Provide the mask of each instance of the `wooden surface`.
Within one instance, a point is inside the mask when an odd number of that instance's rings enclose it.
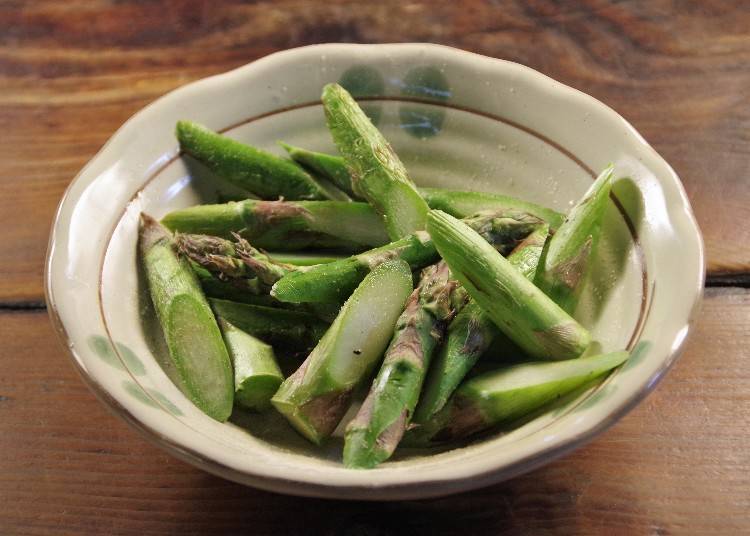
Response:
[[[390,534],[405,526],[414,533],[647,534],[735,534],[750,531],[750,224],[750,14],[744,1],[501,2],[457,1],[316,2],[301,0],[243,2],[72,0],[0,1],[0,306],[0,495],[0,534],[226,534],[255,533]],[[56,342],[44,311],[42,277],[48,230],[57,204],[67,184],[125,119],[163,93],[192,80],[222,72],[277,50],[308,43],[432,41],[521,62],[597,97],[623,114],[674,167],[685,185],[706,239],[710,284],[726,286],[708,290],[703,312],[684,356],[656,392],[614,428],[571,456],[504,484],[447,499],[389,504],[338,503],[273,495],[225,482],[177,461],[147,443],[93,399]]]

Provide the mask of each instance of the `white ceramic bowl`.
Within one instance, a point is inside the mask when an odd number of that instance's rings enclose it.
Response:
[[[292,494],[353,499],[398,499],[442,495],[498,482],[541,465],[578,446],[610,426],[648,393],[678,355],[703,290],[704,264],[701,237],[683,189],[675,173],[623,118],[597,100],[520,65],[436,45],[407,44],[399,45],[318,45],[274,54],[233,71],[187,85],[157,100],[129,120],[72,182],[59,207],[48,247],[46,286],[50,315],[85,380],[110,408],[167,451],[203,469],[241,483]],[[136,264],[137,221],[140,210],[159,217],[173,209],[216,199],[218,183],[189,169],[179,156],[173,130],[177,119],[192,119],[242,140],[277,152],[276,139],[318,150],[333,150],[318,99],[324,83],[339,81],[366,101],[365,108],[397,150],[418,184],[509,193],[564,211],[585,191],[596,171],[613,161],[618,175],[630,177],[617,183],[608,214],[599,267],[577,314],[606,350],[628,347],[634,356],[600,386],[552,408],[518,428],[441,452],[405,451],[373,471],[348,470],[340,465],[338,444],[315,450],[274,418],[238,417],[243,426],[217,423],[197,410],[170,381],[154,355],[162,356]]]

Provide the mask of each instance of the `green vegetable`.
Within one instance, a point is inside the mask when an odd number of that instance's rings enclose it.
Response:
[[[333,139],[351,172],[354,193],[366,199],[384,219],[387,232],[392,240],[398,240],[424,228],[428,207],[417,191],[404,166],[389,144],[345,89],[337,84],[329,84],[324,87],[322,97],[327,123]]]
[[[390,457],[401,439],[410,422],[433,351],[443,337],[445,323],[454,315],[455,308],[452,300],[457,283],[451,280],[447,265],[442,262],[425,269],[418,287],[410,296],[403,311],[396,324],[396,329],[379,372],[364,402],[356,416],[346,428],[344,452],[344,465],[354,468],[370,468]]]
[[[380,359],[393,332],[394,325],[412,288],[412,276],[408,265],[399,259],[382,264],[369,273],[344,305],[336,319],[324,336],[299,369],[284,382],[272,400],[273,404],[304,437],[317,444],[331,434],[349,407],[353,390],[367,378]]]
[[[304,271],[291,272],[278,281],[270,294],[280,301],[297,303],[308,302],[343,302],[354,290],[371,270],[382,263],[395,258],[403,259],[414,269],[421,268],[437,260],[437,252],[425,233],[419,233],[378,248],[342,260],[316,266]]]
[[[585,351],[591,340],[590,333],[530,282],[477,233],[464,223],[441,211],[431,211],[428,217],[427,229],[436,247],[453,272],[469,294],[505,334],[531,356],[543,359],[566,359],[578,357]]]
[[[313,266],[319,264],[325,264],[346,258],[344,255],[337,255],[320,252],[303,252],[297,253],[275,252],[266,252],[268,256],[276,262],[298,266]]]
[[[270,400],[284,379],[276,361],[272,347],[239,329],[219,316],[218,321],[233,365],[234,375],[235,403],[249,409],[262,410],[270,407]]]
[[[344,159],[340,157],[318,152],[311,151],[279,142],[293,160],[308,169],[331,181],[336,186],[349,195],[353,197],[357,197],[353,189],[351,176]]]
[[[180,253],[218,278],[223,281],[233,281],[239,287],[258,294],[268,294],[273,284],[289,272],[298,268],[274,261],[264,253],[254,248],[244,239],[236,234],[234,242],[222,238],[205,235],[177,233],[175,237],[175,242]]]
[[[387,244],[389,240],[381,219],[367,204],[336,201],[302,201],[298,202],[246,200],[224,204],[195,206],[171,212],[163,218],[162,223],[173,231],[192,234],[202,234],[230,238],[236,232],[259,248],[281,251],[297,250],[308,248],[334,248],[353,251]]]
[[[564,222],[550,240],[536,284],[564,310],[570,313],[574,311],[591,266],[590,261],[594,254],[599,238],[603,216],[612,186],[613,167],[611,165],[602,172],[583,197],[572,209]]]
[[[211,306],[217,315],[241,330],[269,344],[298,349],[310,348],[318,342],[327,329],[328,325],[316,316],[306,312],[289,310],[217,299],[210,299]]]
[[[481,211],[505,212],[509,211],[524,212],[537,217],[547,222],[552,229],[558,229],[564,220],[564,215],[545,207],[506,195],[477,192],[448,190],[436,188],[420,188],[419,192],[432,209],[441,210],[457,218],[464,218]]]
[[[293,162],[282,158],[216,133],[203,126],[187,121],[178,121],[176,129],[176,134],[181,150],[200,161],[219,177],[263,199],[315,200],[322,199],[329,199],[330,195],[304,170]]]
[[[434,418],[414,431],[414,437],[421,441],[429,440],[434,442],[449,441],[466,437],[501,423],[513,421],[582,386],[623,363],[629,356],[628,352],[621,351],[564,361],[527,363],[504,368],[477,376],[463,383],[449,402]]]
[[[272,290],[272,295],[282,302],[342,302],[353,290],[371,269],[385,261],[394,258],[400,258],[408,262],[412,269],[422,268],[438,260],[438,254],[428,235],[422,231],[386,245],[339,261],[313,267],[303,272],[292,272],[286,275],[275,284]],[[500,249],[504,250],[507,244],[515,245],[519,239],[541,221],[525,214],[513,213],[506,217],[501,213],[486,212],[475,215],[465,221],[479,231],[485,239],[494,241]]]
[[[442,210],[457,218],[465,218],[479,211],[500,211],[513,210],[530,214],[538,217],[548,222],[553,229],[559,228],[566,216],[551,209],[529,202],[506,195],[467,191],[458,191],[439,188],[416,188],[431,209]],[[351,195],[357,197],[353,190],[351,176],[344,157],[315,152],[282,144],[294,160],[325,177]]]
[[[469,300],[449,325],[444,343],[431,366],[414,417],[414,422],[421,423],[428,421],[442,408],[463,379],[498,336],[504,337],[495,326],[490,318],[474,300]],[[508,258],[509,263],[518,270],[529,280],[533,280],[538,262],[548,234],[548,224],[541,224],[515,248]]]
[[[151,296],[169,351],[170,356],[188,397],[206,414],[219,421],[225,421],[231,413],[233,401],[233,386],[231,362],[213,314],[202,292],[198,281],[187,260],[179,258],[170,234],[157,221],[142,213],[139,246]]]

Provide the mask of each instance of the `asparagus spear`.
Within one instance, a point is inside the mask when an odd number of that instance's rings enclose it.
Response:
[[[157,221],[145,214],[141,214],[139,245],[151,296],[169,351],[170,356],[189,398],[206,414],[219,421],[224,421],[230,416],[233,400],[233,388],[231,363],[214,316],[187,261],[177,255],[171,236]]]
[[[309,313],[242,303],[218,299],[209,299],[211,306],[217,315],[241,330],[269,344],[297,348],[309,348],[318,342],[327,329],[328,325],[317,317]]]
[[[256,294],[268,294],[273,284],[287,273],[298,268],[291,265],[287,265],[273,260],[265,254],[251,246],[246,240],[235,234],[235,242],[221,238],[206,235],[177,233],[174,238],[179,252],[223,281],[244,281],[248,290],[254,290]]]
[[[417,423],[424,423],[434,416],[445,404],[463,379],[498,336],[505,337],[494,325],[491,319],[474,300],[469,300],[449,325],[444,343],[429,369],[428,375],[413,420]],[[523,274],[528,280],[533,281],[540,256],[548,234],[548,224],[541,224],[518,245],[508,257],[509,263]]]
[[[513,211],[524,212],[545,220],[552,229],[558,229],[564,220],[564,215],[545,207],[506,195],[485,193],[469,191],[458,191],[435,188],[422,188],[418,190],[431,209],[441,210],[457,218],[465,218],[479,211]]]
[[[294,253],[276,252],[265,252],[273,260],[280,263],[296,266],[313,266],[319,264],[325,264],[346,258],[346,256],[311,251],[309,252]]]
[[[545,207],[506,195],[476,192],[447,190],[440,188],[423,188],[417,189],[430,208],[442,210],[457,218],[464,218],[478,211],[490,210],[494,211],[503,210],[515,210],[528,213],[543,219],[548,222],[553,229],[558,228],[564,220],[564,215]],[[294,160],[319,173],[350,194],[354,195],[351,176],[343,157],[310,151],[281,143]]]
[[[350,173],[343,158],[323,153],[311,151],[279,142],[293,160],[299,164],[315,172],[331,181],[334,185],[353,197],[358,197],[354,192]]]
[[[610,165],[602,172],[583,197],[573,208],[564,222],[550,240],[536,284],[564,310],[571,314],[575,309],[591,265],[590,260],[594,254],[599,238],[603,215],[612,185],[613,167]]]
[[[273,348],[241,330],[219,316],[218,321],[231,359],[234,371],[234,397],[235,403],[249,409],[262,410],[270,407],[270,400],[284,379],[275,358]]]
[[[349,406],[352,392],[367,377],[380,358],[392,334],[395,323],[412,288],[412,276],[408,265],[402,260],[393,260],[382,264],[367,275],[342,308],[335,321],[299,369],[285,381],[272,399],[273,404],[303,436],[318,444],[332,433]]]
[[[293,162],[282,158],[216,133],[201,125],[187,121],[178,121],[176,129],[176,134],[181,150],[199,160],[218,176],[235,185],[264,199],[276,199],[281,197],[292,200],[302,199],[307,200],[326,199],[330,198],[329,194],[305,171]]]
[[[324,87],[322,97],[328,127],[337,146],[351,172],[354,193],[366,199],[384,219],[387,232],[392,240],[398,240],[424,228],[428,207],[417,191],[404,166],[389,144],[345,89],[337,84],[329,84]]]
[[[283,302],[342,302],[353,290],[371,269],[388,259],[399,258],[408,262],[412,269],[420,269],[438,260],[437,251],[428,235],[422,231],[386,245],[339,261],[313,267],[303,272],[290,272],[276,283],[271,292],[272,296]],[[517,236],[529,231],[529,215],[518,215],[519,220],[503,216],[499,213],[486,212],[467,219],[468,224],[477,229],[489,240],[495,240],[502,236],[514,244]],[[515,224],[521,231],[516,233],[511,229]],[[500,243],[499,248],[504,249]]]
[[[496,370],[473,378],[463,383],[445,407],[427,423],[414,430],[414,437],[419,441],[448,441],[467,437],[501,423],[515,420],[570,392],[622,364],[629,356],[628,352],[620,351],[564,361],[526,363]]]
[[[437,249],[448,264],[452,272],[471,296],[505,334],[531,356],[543,359],[565,359],[579,357],[588,346],[591,340],[590,333],[530,282],[477,233],[472,228],[442,211],[431,211],[428,217],[427,229]]]
[[[410,421],[433,351],[443,337],[445,323],[453,316],[455,309],[452,299],[457,282],[450,280],[450,271],[444,261],[425,269],[417,289],[412,292],[401,315],[396,324],[396,329],[379,372],[364,402],[356,416],[346,428],[344,452],[344,463],[347,467],[360,468],[370,468],[390,457],[401,439]]]
[[[235,232],[259,248],[282,251],[304,249],[309,247],[326,248],[337,248],[354,251],[386,244],[390,241],[380,218],[367,204],[336,201],[303,201],[295,202],[247,200],[214,205],[201,205],[173,211],[163,218],[162,223],[173,231],[195,234],[204,234],[228,238]]]

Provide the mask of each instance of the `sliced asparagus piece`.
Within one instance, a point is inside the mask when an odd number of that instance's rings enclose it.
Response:
[[[355,251],[387,244],[389,239],[380,217],[367,204],[336,201],[303,201],[295,202],[246,200],[214,205],[201,205],[173,211],[163,218],[162,223],[171,230],[184,233],[209,235],[229,238],[236,232],[257,247],[270,250],[285,251],[309,248],[333,248]]]
[[[447,190],[436,188],[419,188],[420,193],[431,209],[441,210],[457,218],[465,218],[479,211],[511,211],[524,212],[545,220],[552,229],[558,229],[566,216],[551,209],[513,197],[500,194],[492,194],[479,192]]]
[[[151,296],[173,362],[188,396],[194,404],[211,417],[219,421],[225,421],[231,413],[233,400],[233,386],[231,362],[214,316],[202,292],[198,281],[187,260],[178,256],[172,239],[167,230],[151,217],[141,213],[139,246]]]
[[[241,330],[273,346],[290,347],[297,349],[303,349],[312,347],[318,342],[327,329],[328,325],[317,317],[309,313],[242,303],[218,299],[210,299],[211,306],[217,315]]]
[[[343,158],[323,153],[311,151],[279,142],[293,160],[299,164],[317,173],[330,181],[336,186],[354,198],[358,197],[354,192],[350,173]]]
[[[297,303],[308,302],[343,302],[373,268],[391,259],[398,258],[404,260],[414,269],[421,268],[437,260],[437,252],[425,232],[403,238],[388,245],[338,261],[313,267],[305,271],[290,272],[276,283],[270,294],[280,301]]]
[[[564,215],[548,208],[506,195],[467,191],[458,191],[439,188],[424,188],[416,188],[430,208],[444,211],[458,218],[465,218],[479,211],[490,210],[494,211],[505,210],[514,210],[531,214],[548,222],[553,229],[558,228],[565,219]],[[348,193],[354,195],[351,176],[343,157],[310,151],[303,149],[282,144],[294,160],[321,174]]]
[[[431,211],[428,217],[427,229],[438,251],[469,294],[505,334],[531,356],[543,359],[567,359],[577,357],[583,353],[591,341],[590,333],[578,323],[528,280],[488,243],[469,226],[441,211]]]
[[[629,356],[628,352],[620,351],[558,362],[545,362],[527,363],[504,368],[477,376],[463,383],[445,407],[427,423],[414,431],[415,437],[422,441],[448,441],[463,438],[487,429],[494,425],[515,420],[570,392],[622,364]]]
[[[312,266],[320,264],[325,264],[346,258],[346,255],[337,255],[319,252],[306,252],[296,253],[274,252],[265,252],[274,261],[295,266]]]
[[[290,271],[297,269],[295,266],[283,264],[273,260],[264,253],[251,246],[246,240],[235,234],[234,242],[222,238],[206,235],[177,233],[175,239],[179,252],[223,281],[232,281],[243,280],[248,290],[255,290],[257,294],[268,294],[273,284]]]
[[[590,260],[593,256],[598,242],[603,216],[612,186],[613,167],[611,165],[602,172],[583,197],[573,208],[564,222],[550,240],[536,284],[564,310],[570,313],[574,311],[591,266]]]
[[[303,272],[293,272],[286,275],[275,284],[272,290],[272,295],[281,301],[298,303],[305,302],[342,302],[353,290],[370,270],[382,262],[396,257],[406,261],[414,269],[422,268],[438,260],[438,254],[428,235],[423,232],[419,232],[381,247],[339,261],[317,266]],[[497,240],[502,236],[506,237],[511,244],[516,244],[517,237],[529,232],[529,220],[534,218],[527,215],[516,215],[520,220],[515,220],[515,224],[521,231],[517,233],[511,231],[514,219],[505,217],[500,213],[486,212],[467,219],[468,224],[480,231],[487,240]],[[499,243],[497,247],[503,249],[503,245]],[[538,224],[540,220],[533,220]]]
[[[449,270],[444,261],[425,269],[417,289],[412,292],[401,315],[396,324],[396,329],[379,372],[364,402],[356,416],[347,426],[343,458],[345,466],[355,468],[370,468],[390,457],[401,439],[411,419],[433,351],[443,337],[445,323],[453,316],[455,309],[452,299],[457,283],[451,280]]]
[[[394,325],[412,288],[412,276],[408,265],[402,260],[392,260],[382,264],[367,275],[344,305],[336,319],[324,336],[299,369],[285,381],[272,399],[273,404],[301,434],[314,443],[318,444],[332,433],[349,406],[353,390],[367,378],[381,357],[393,332]]]
[[[324,87],[322,97],[327,123],[333,139],[351,172],[354,192],[368,201],[384,219],[386,229],[391,240],[398,240],[424,228],[428,207],[417,191],[404,166],[389,144],[346,90],[338,84],[329,84]]]
[[[445,404],[463,379],[498,336],[505,337],[495,326],[490,318],[474,299],[470,301],[460,310],[448,327],[445,342],[430,366],[427,378],[413,420],[417,423],[424,423],[433,417]],[[509,263],[523,274],[528,280],[533,281],[541,254],[547,237],[549,228],[547,224],[541,224],[519,244],[508,257]]]
[[[216,133],[201,125],[187,121],[178,121],[176,129],[176,134],[181,150],[200,161],[219,177],[263,199],[313,200],[330,198],[329,194],[304,170],[293,162],[282,158]]]
[[[275,358],[272,347],[243,331],[219,316],[218,321],[231,359],[234,371],[234,399],[236,404],[249,409],[262,410],[270,407],[270,400],[284,379]]]

